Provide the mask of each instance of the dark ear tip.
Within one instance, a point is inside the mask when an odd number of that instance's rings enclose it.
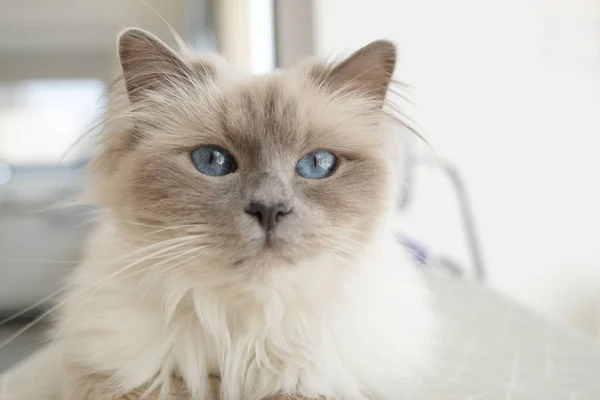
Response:
[[[386,51],[395,52],[396,48],[396,47],[395,43],[389,40],[385,39],[381,39],[371,42],[369,46],[372,46],[386,50]]]
[[[365,47],[365,50],[375,53],[380,54],[384,58],[388,59],[394,63],[396,59],[397,48],[394,42],[385,39],[381,39],[372,42]]]
[[[129,27],[122,30],[117,36],[117,47],[120,48],[127,45],[133,41],[140,40],[151,40],[155,37],[150,33],[142,29],[135,27]]]
[[[138,38],[141,34],[146,33],[146,32],[139,28],[135,27],[128,27],[123,29],[118,33],[117,38],[117,42],[120,43],[123,41],[133,37],[138,36]]]

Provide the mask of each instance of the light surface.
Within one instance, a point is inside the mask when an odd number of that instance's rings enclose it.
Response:
[[[437,279],[432,285],[436,293],[435,302],[444,322],[440,335],[441,345],[439,356],[440,366],[435,378],[427,382],[424,392],[416,400],[593,400],[600,399],[600,383],[597,378],[600,367],[600,346],[593,341],[572,331],[555,325],[489,289],[464,282]]]

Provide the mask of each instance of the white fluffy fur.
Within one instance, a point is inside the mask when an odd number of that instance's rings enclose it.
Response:
[[[127,391],[158,377],[158,384],[166,386],[173,371],[179,371],[195,396],[203,395],[208,374],[222,374],[222,399],[259,400],[281,392],[296,392],[308,397],[323,395],[336,399],[399,399],[428,366],[432,323],[427,294],[412,267],[386,226],[363,255],[361,262],[350,271],[333,258],[277,271],[267,283],[224,285],[218,277],[199,283],[171,276],[141,281],[139,274],[107,280],[106,268],[98,269],[97,264],[108,265],[115,255],[133,251],[121,241],[108,221],[96,236],[90,258],[78,271],[77,282],[83,289],[80,300],[70,301],[59,333],[70,357],[98,372],[114,375],[123,390]],[[114,273],[124,266],[114,265]]]
[[[350,269],[341,259],[322,257],[305,264],[273,270],[264,280],[244,281],[232,279],[229,273],[217,274],[218,266],[198,268],[212,273],[194,277],[153,268],[157,262],[143,257],[152,254],[152,248],[141,254],[139,248],[129,242],[110,215],[104,215],[102,224],[91,241],[87,260],[77,271],[52,338],[58,338],[55,349],[15,371],[6,395],[8,400],[23,399],[21,392],[35,393],[41,390],[31,390],[31,379],[50,370],[57,376],[63,357],[97,372],[112,376],[124,393],[151,381],[158,387],[167,387],[174,372],[182,375],[195,398],[204,398],[208,374],[222,375],[221,399],[230,400],[261,400],[283,392],[293,392],[310,398],[318,395],[337,400],[396,400],[404,397],[431,365],[431,348],[434,323],[427,292],[414,266],[394,238],[391,226],[384,224]],[[44,396],[27,395],[28,400],[49,399],[50,389],[47,381]]]
[[[384,222],[367,245],[359,244],[360,254],[351,263],[338,257],[321,255],[299,265],[274,268],[259,278],[235,276],[227,267],[208,265],[172,270],[169,263],[158,269],[151,248],[141,251],[121,229],[115,218],[107,211],[90,245],[86,262],[77,269],[52,336],[55,348],[13,373],[15,385],[8,387],[8,399],[21,399],[27,376],[33,376],[42,368],[60,372],[64,360],[97,374],[109,376],[124,393],[148,383],[161,388],[169,387],[173,374],[183,377],[193,397],[204,399],[209,374],[222,376],[221,399],[226,400],[260,400],[283,393],[337,400],[395,400],[405,397],[418,379],[431,365],[431,346],[434,322],[427,292],[415,268],[395,239],[390,224]],[[179,249],[177,239],[172,239],[172,250]],[[392,221],[392,204],[385,220]]]

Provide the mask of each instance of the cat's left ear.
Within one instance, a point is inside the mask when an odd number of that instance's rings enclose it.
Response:
[[[396,62],[396,47],[392,42],[384,40],[377,40],[363,47],[338,64],[328,68],[316,67],[313,71],[313,75],[320,83],[337,91],[346,92],[353,92],[372,99],[383,104],[384,99],[393,74]]]
[[[187,82],[194,73],[180,57],[165,44],[153,35],[143,30],[136,28],[128,28],[118,36],[118,54],[122,69],[125,84],[130,100],[134,102],[153,91]]]

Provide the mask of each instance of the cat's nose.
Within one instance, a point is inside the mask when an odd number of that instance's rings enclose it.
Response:
[[[261,202],[251,202],[245,210],[246,213],[256,218],[266,232],[270,231],[274,228],[281,218],[291,212],[291,208],[282,203],[268,204]]]

